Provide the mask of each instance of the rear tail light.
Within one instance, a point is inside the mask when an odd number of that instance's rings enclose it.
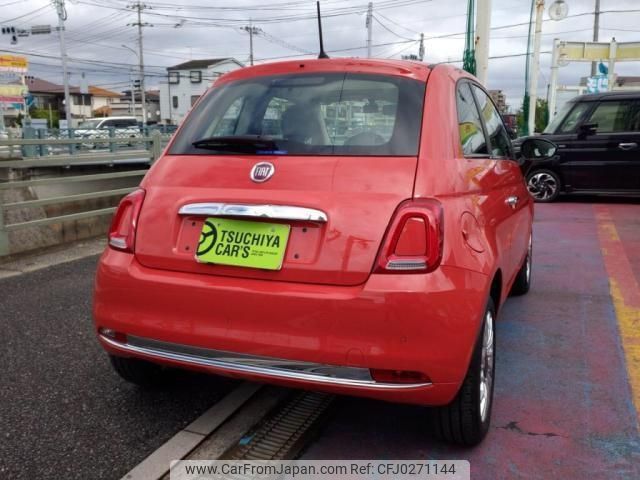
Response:
[[[108,243],[110,247],[121,251],[133,253],[134,249],[136,231],[138,219],[146,192],[142,189],[137,189],[124,197],[121,201],[114,216],[109,230],[108,239]]]
[[[414,371],[394,370],[370,369],[371,376],[376,382],[398,384],[422,384],[431,383],[430,377],[421,372]]]
[[[374,273],[396,273],[400,272],[413,273],[423,273],[432,271],[438,267],[442,258],[443,244],[443,223],[442,206],[438,201],[431,199],[417,199],[403,202],[395,212],[378,257]]]

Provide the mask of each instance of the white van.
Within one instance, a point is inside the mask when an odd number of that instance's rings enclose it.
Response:
[[[136,117],[123,117],[104,117],[88,119],[80,123],[74,134],[77,137],[90,139],[103,138],[109,138],[109,131],[114,128],[114,136],[117,138],[129,137],[130,138],[137,138],[141,137],[140,129]],[[87,144],[84,146],[91,147],[97,146],[100,144]]]

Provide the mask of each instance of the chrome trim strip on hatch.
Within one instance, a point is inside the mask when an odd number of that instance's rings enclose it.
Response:
[[[283,205],[259,205],[216,203],[195,203],[182,206],[179,210],[179,215],[207,215],[211,216],[220,215],[236,217],[257,217],[286,220],[322,222],[327,222],[328,219],[327,214],[320,210],[303,207]]]
[[[120,351],[143,355],[147,357],[162,360],[172,360],[198,366],[213,367],[233,373],[263,375],[288,380],[307,381],[329,385],[336,385],[377,389],[407,389],[430,386],[430,383],[397,384],[376,382],[371,376],[368,368],[339,366],[250,355],[191,346],[178,344],[128,335],[126,343],[115,340],[99,333],[99,338],[104,342]]]

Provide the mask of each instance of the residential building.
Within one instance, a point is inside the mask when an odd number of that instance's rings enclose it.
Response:
[[[167,68],[167,79],[160,83],[160,115],[162,123],[171,124],[179,124],[197,100],[218,77],[230,71],[244,67],[242,63],[232,58],[216,58],[209,59],[192,60]]]
[[[110,104],[110,115],[115,116],[134,116],[142,123],[142,104],[140,92],[135,92],[132,100],[131,90],[125,90],[121,95]],[[148,90],[145,95],[147,119],[147,124],[157,124],[160,119],[159,90]]]
[[[104,89],[99,87],[89,86],[89,93],[91,97],[92,116],[107,116],[102,113],[108,113],[113,102],[119,100],[122,94]]]
[[[88,93],[81,93],[78,86],[69,86],[71,101],[70,109],[71,117],[71,126],[77,126],[82,120],[96,116],[108,116],[110,109],[110,105],[122,95],[99,87],[89,86]],[[33,106],[41,109],[59,112],[59,118],[65,118],[64,97],[64,87],[46,80],[27,75],[25,83],[33,99]]]
[[[508,106],[506,102],[506,96],[502,90],[489,90],[488,92],[496,106],[500,114],[506,114],[508,111]]]

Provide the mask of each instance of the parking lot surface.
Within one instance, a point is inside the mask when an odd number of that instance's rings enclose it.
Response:
[[[472,450],[448,448],[429,438],[429,428],[421,408],[354,399],[343,399],[334,418],[320,439],[306,451],[305,458],[469,459],[473,479],[518,478],[557,478],[572,479],[595,478],[640,478],[640,437],[638,432],[640,339],[640,307],[638,283],[640,279],[640,220],[637,202],[627,204],[614,200],[585,199],[546,205],[535,205],[533,286],[528,296],[509,298],[500,314],[497,326],[496,389],[491,431],[483,443]]]
[[[510,298],[500,312],[497,327],[497,373],[492,428],[484,443],[471,450],[449,448],[431,438],[424,408],[390,404],[355,398],[338,398],[333,415],[316,439],[305,448],[304,459],[469,459],[473,479],[518,478],[640,478],[640,438],[638,427],[640,395],[640,218],[637,214],[640,201],[589,199],[535,206],[533,287],[527,296]],[[94,336],[90,316],[92,287],[96,256],[0,280],[0,337],[4,343],[0,353],[2,440],[0,444],[0,478],[119,478],[237,384],[227,380],[191,374],[165,390],[143,391],[123,382],[112,371]]]
[[[108,359],[95,338],[91,316],[93,280],[97,257],[92,257],[0,280],[0,337],[2,344],[0,351],[0,436],[0,479],[112,479],[121,477],[169,438],[210,406],[234,385],[232,381],[206,376],[190,375],[166,389],[146,392],[124,382],[111,369]]]

